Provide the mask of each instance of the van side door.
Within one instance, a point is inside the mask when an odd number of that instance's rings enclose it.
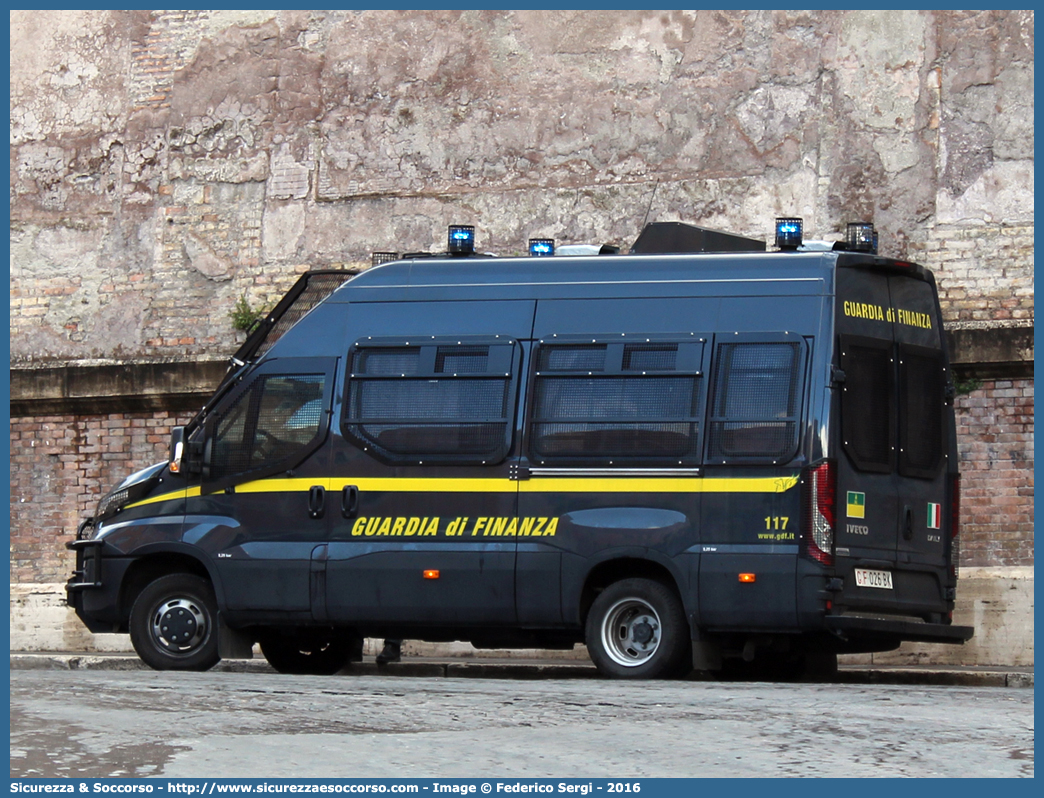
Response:
[[[689,566],[681,555],[699,540],[702,430],[705,361],[708,336],[692,328],[693,321],[717,305],[690,298],[608,298],[539,301],[527,398],[525,445],[520,466],[519,521],[532,520],[533,527],[519,538],[518,585],[520,621],[536,625],[576,625],[581,619],[581,592],[590,573],[602,563],[633,558],[656,561],[675,575],[688,608]]]
[[[352,331],[340,418],[332,462],[332,488],[340,504],[331,519],[331,538],[326,566],[326,609],[330,622],[402,629],[443,627],[468,640],[460,629],[515,624],[515,572],[517,483],[510,478],[516,455],[515,421],[523,350],[520,341],[531,329],[533,302],[409,302],[353,303],[349,316]]]

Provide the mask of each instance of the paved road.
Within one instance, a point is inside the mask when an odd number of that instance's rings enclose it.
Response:
[[[872,685],[685,682],[627,683],[597,680],[548,680],[536,681],[363,676],[295,677],[261,673],[206,673],[12,671],[11,676],[11,776],[16,777],[71,776],[94,777],[547,777],[838,776],[1033,777],[1033,689]]]

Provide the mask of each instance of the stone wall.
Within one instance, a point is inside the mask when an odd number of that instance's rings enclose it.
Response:
[[[874,221],[886,254],[916,257],[945,276],[947,317],[956,320],[1032,323],[1033,12],[1008,11],[767,12],[508,12],[16,11],[11,14],[11,155],[12,357],[16,363],[226,354],[231,333],[227,312],[241,295],[257,306],[273,302],[303,266],[366,265],[370,251],[440,248],[448,222],[476,223],[479,247],[502,253],[520,252],[531,236],[552,236],[564,243],[631,243],[645,220],[680,219],[767,238],[776,214],[801,215],[813,236],[835,236],[848,220]]]

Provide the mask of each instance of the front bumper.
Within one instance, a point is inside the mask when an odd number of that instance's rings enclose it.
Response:
[[[119,603],[120,586],[130,561],[126,558],[103,557],[104,540],[78,540],[66,543],[66,548],[76,553],[76,565],[72,576],[66,584],[66,601],[91,633],[107,633],[120,631],[123,624]]]

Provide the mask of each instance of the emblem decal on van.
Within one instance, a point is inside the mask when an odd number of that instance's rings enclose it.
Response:
[[[849,491],[847,494],[846,506],[847,504],[847,517],[861,519],[865,518],[865,493],[861,492]]]

